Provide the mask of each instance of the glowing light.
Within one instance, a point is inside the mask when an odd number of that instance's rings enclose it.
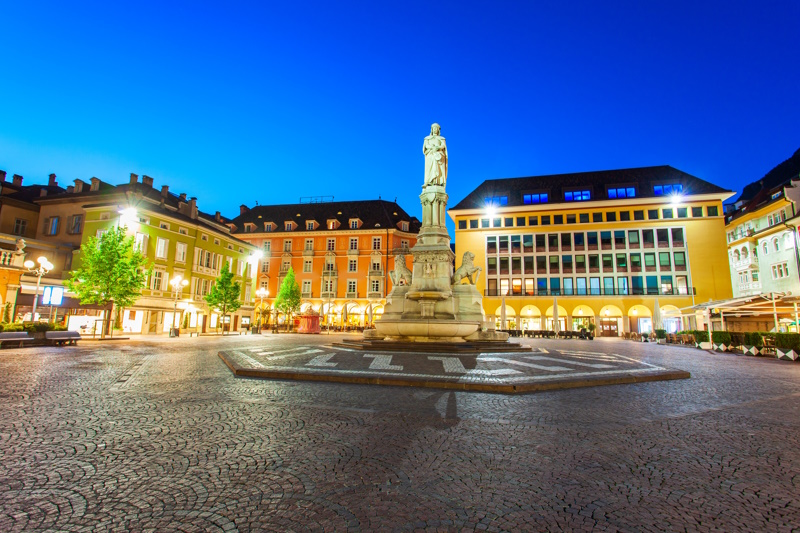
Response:
[[[638,310],[634,309],[632,312],[632,313],[635,317],[638,313]]]
[[[604,314],[605,316],[609,316],[609,310],[605,310]]]
[[[672,194],[670,199],[671,205],[675,206],[680,204],[682,201],[683,196],[681,194],[675,193],[673,194]]]
[[[491,218],[495,216],[496,212],[495,206],[491,205],[487,205],[486,208],[486,213],[487,217]]]
[[[582,315],[583,313],[582,309],[578,309],[578,315]]]

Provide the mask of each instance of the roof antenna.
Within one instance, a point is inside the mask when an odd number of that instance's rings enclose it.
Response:
[[[381,200],[381,196],[379,194],[379,200]]]
[[[255,202],[256,207],[257,206],[259,205],[257,199]]]
[[[395,197],[394,202],[395,204],[397,201],[397,197]]]

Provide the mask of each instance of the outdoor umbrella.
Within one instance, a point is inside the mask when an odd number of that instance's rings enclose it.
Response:
[[[373,315],[372,304],[370,304],[368,308],[368,319],[369,325],[372,325],[373,321]]]
[[[553,331],[557,334],[560,328],[559,319],[557,299],[558,298],[554,297],[553,310]]]
[[[660,307],[657,296],[655,299],[654,305],[653,318],[652,316],[653,328],[654,330],[659,329],[663,329],[663,321]]]
[[[501,299],[501,319],[500,317],[501,325],[501,329],[503,330],[507,329],[506,326],[506,316],[505,299],[503,296]]]
[[[347,305],[344,305],[342,311],[342,326],[345,327],[347,323]]]

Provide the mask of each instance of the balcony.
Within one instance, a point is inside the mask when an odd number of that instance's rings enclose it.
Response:
[[[283,276],[287,274],[291,267],[290,265],[281,265],[279,272],[279,275]]]
[[[382,270],[370,270],[368,274],[371,277],[383,277],[384,275],[384,271]]]
[[[392,255],[408,255],[411,253],[409,248],[407,247],[397,247],[392,249]]]
[[[310,291],[306,291],[308,292],[301,292],[302,298],[312,298],[312,292]]]
[[[354,298],[352,299],[358,298],[358,292],[354,291],[350,291],[346,292],[346,298]]]
[[[359,250],[357,249],[348,249],[347,251],[347,255],[350,256],[358,256],[359,254]]]
[[[741,283],[739,286],[739,290],[744,293],[745,292],[752,294],[757,294],[761,292],[762,286],[760,281],[753,281],[746,283]]]
[[[338,277],[338,269],[326,269],[328,270],[323,270],[322,275],[322,279],[334,278]]]
[[[23,264],[25,259],[25,253],[16,253],[11,250],[3,250],[0,254],[0,266],[8,267],[23,268]]]
[[[368,293],[367,298],[372,300],[375,299],[379,299],[383,298],[383,294],[381,292],[371,291],[369,292]]]
[[[735,270],[739,271],[751,268],[757,269],[759,265],[758,258],[759,257],[751,255],[746,258],[742,259],[733,262],[732,265]]]
[[[272,256],[271,250],[262,250],[262,259],[270,259]]]
[[[337,292],[335,291],[322,291],[320,297],[323,299],[332,299],[337,298]]]
[[[304,249],[303,252],[303,256],[306,257],[313,257],[314,255],[314,250],[312,249]]]

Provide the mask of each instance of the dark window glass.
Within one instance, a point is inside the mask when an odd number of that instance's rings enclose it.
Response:
[[[528,234],[523,236],[523,252],[525,253],[529,253],[533,252],[533,235]]]
[[[598,212],[594,212],[596,213],[592,213],[592,221],[595,222],[601,222],[603,221],[602,217],[602,213]]]
[[[509,274],[509,259],[510,258],[506,257],[499,258],[500,271],[500,275],[505,275]]]
[[[580,223],[588,223],[589,221],[589,214],[587,213],[583,213],[579,214],[579,219]]]
[[[674,228],[671,230],[672,236],[672,244],[676,247],[680,247],[684,245],[684,241],[683,230],[682,228]]]
[[[644,211],[642,210],[635,210],[634,213],[634,220],[644,220]]]
[[[652,210],[648,210],[648,219],[650,220],[654,220],[659,218],[658,215],[658,210],[656,209],[650,209]]]
[[[575,224],[576,222],[576,218],[575,214],[570,214],[566,215],[566,223],[569,224]]]
[[[637,253],[635,254],[630,254],[630,259],[631,267],[634,268],[641,268],[641,255]]]
[[[599,256],[595,254],[591,254],[593,255],[589,255],[589,268],[592,269],[598,269],[599,267]]]
[[[621,230],[614,232],[614,237],[615,247],[625,247],[625,231]]]
[[[669,219],[673,218],[673,209],[671,208],[667,208],[662,210],[662,215],[664,219]]]
[[[496,237],[492,236],[493,237],[487,237],[487,247],[486,245],[487,254],[496,254],[497,252],[497,246]]]
[[[499,242],[499,253],[508,253],[508,249],[509,237],[507,236],[500,236],[498,240]]]
[[[481,219],[481,227],[484,228],[489,228],[489,219]]]
[[[644,247],[648,248],[652,248],[654,245],[654,235],[653,230],[642,230],[642,240]]]
[[[521,227],[527,225],[525,224],[526,220],[525,217],[517,217],[516,220],[516,225]]]
[[[489,257],[488,259],[487,257],[487,275],[496,275],[497,273],[497,258],[493,257]]]
[[[692,207],[692,217],[702,217],[702,207]]]
[[[687,208],[683,207],[679,207],[678,209],[677,207],[677,217],[680,218],[687,218],[688,214],[688,212]]]
[[[541,224],[544,225],[550,225],[550,216],[548,215],[543,215],[541,218]]]
[[[511,235],[511,253],[513,254],[517,254],[521,253],[521,236],[517,235],[513,235],[512,237]]]
[[[597,232],[588,232],[587,235],[587,242],[590,247],[592,246],[596,247],[598,245],[598,241]]]
[[[548,235],[548,251],[558,251],[558,235],[556,234],[552,234]]]
[[[458,222],[458,226],[459,230],[463,230],[467,228],[467,221],[465,220],[459,220]]]
[[[561,236],[561,242],[562,250],[567,250],[571,248],[571,245],[572,237],[570,233],[562,233]]]
[[[707,215],[710,216],[718,216],[718,210],[717,206],[707,206]]]
[[[508,217],[504,219],[504,223],[505,227],[513,227],[513,222],[514,222],[512,217]]]
[[[616,254],[616,265],[618,269],[621,268],[627,268],[627,255],[625,254]]]
[[[579,246],[583,247],[585,242],[584,239],[584,235],[581,231],[580,233],[575,233],[574,236],[574,242],[577,248],[578,245]]]
[[[553,274],[554,273],[558,273],[560,272],[559,267],[559,256],[549,256],[549,273]]]
[[[469,225],[470,229],[477,229],[478,227],[478,220],[476,219],[472,219],[469,221]]]
[[[523,258],[524,260],[524,274],[533,274],[534,272],[534,260],[533,256],[527,256]]]
[[[601,233],[601,245],[604,246],[611,246],[611,232],[609,231],[604,231],[602,232]]]
[[[610,254],[603,254],[602,257],[603,267],[603,271],[605,272],[614,270],[613,269],[613,256]]]
[[[501,227],[501,218],[496,218],[492,219],[492,227],[497,228]]]
[[[607,212],[606,215],[606,220],[609,222],[615,222],[616,220],[616,212]]]
[[[519,257],[512,257],[511,263],[512,269],[512,274],[516,274],[518,275],[522,273],[521,270],[521,258]]]
[[[528,225],[533,226],[539,225],[538,224],[538,216],[529,216],[528,219]]]
[[[563,224],[563,215],[554,215],[553,218],[553,224],[559,225],[557,224]]]
[[[619,220],[622,221],[630,221],[630,212],[628,211],[621,211],[619,214]]]
[[[657,230],[657,239],[659,247],[668,247],[669,245],[668,235],[669,231],[665,228],[661,228]]]

